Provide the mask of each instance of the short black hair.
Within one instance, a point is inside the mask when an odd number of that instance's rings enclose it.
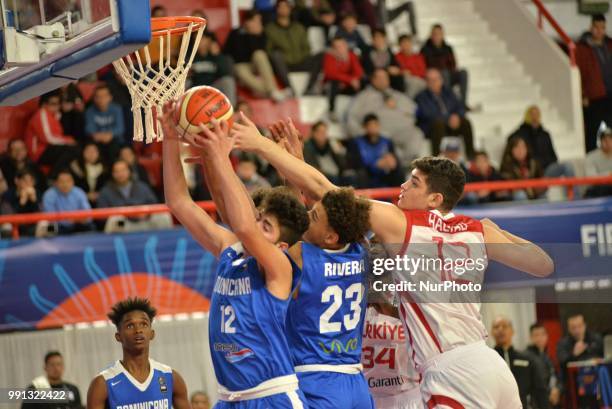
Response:
[[[362,121],[362,125],[364,126],[368,124],[369,122],[374,121],[379,121],[379,119],[377,115],[373,113],[367,113],[369,114],[365,115]]]
[[[592,16],[592,21],[591,19],[592,24],[598,22],[606,22],[606,18],[604,14],[595,14],[593,15]]]
[[[437,29],[443,29],[443,27],[441,23],[436,23],[432,25],[432,30]]]
[[[486,151],[482,150],[475,150],[473,154],[473,156],[474,160],[477,156],[486,156],[484,157],[488,158],[488,153]]]
[[[372,30],[372,36],[376,35],[377,34],[381,35],[385,37],[387,36],[386,31],[382,28],[374,28],[376,29]]]
[[[110,89],[108,85],[106,83],[102,83],[96,86],[92,95],[95,95],[98,91],[103,90],[107,90],[110,94]]]
[[[44,94],[40,97],[39,104],[39,106],[42,106],[48,103],[50,99],[55,98],[59,98],[61,101],[61,94],[60,90],[54,90]]]
[[[112,164],[111,168],[111,172],[118,163],[124,163],[130,172],[131,174],[132,172],[132,170],[129,163],[126,161],[122,159],[116,159]]]
[[[362,241],[370,229],[369,213],[371,206],[370,202],[366,199],[357,197],[353,188],[339,188],[327,192],[323,197],[321,201],[327,215],[328,223],[338,235],[339,239],[339,244],[344,244]]]
[[[312,132],[316,131],[319,127],[323,126],[327,126],[327,123],[321,119],[313,124],[311,128],[311,132]]]
[[[568,315],[566,319],[566,322],[570,320],[569,319],[575,318],[579,316],[583,318],[584,321],[584,315],[582,313],[578,312],[573,312]]]
[[[203,35],[203,37],[205,37],[209,39],[214,42],[217,42],[217,37],[215,33],[214,32],[206,31],[205,31]]]
[[[351,12],[347,12],[343,14],[342,15],[340,21],[342,22],[349,18],[353,18],[353,19],[357,20],[357,16],[355,13]]]
[[[160,5],[155,5],[151,10],[151,15],[154,15],[156,12],[161,11],[166,11],[166,8],[164,6]]]
[[[249,21],[258,16],[262,17],[261,16],[261,14],[258,10],[254,9],[249,9],[251,10],[247,10],[244,15],[244,22]]]
[[[157,312],[148,299],[135,297],[131,298],[131,297],[118,302],[111,307],[111,312],[107,316],[118,329],[124,317],[127,314],[133,311],[141,311],[147,314],[147,315],[152,323]]]
[[[28,175],[32,177],[35,181],[36,179],[36,175],[34,171],[30,168],[29,167],[25,167],[25,168],[18,170],[16,174],[15,173],[15,178],[20,179]]]
[[[309,225],[309,219],[306,207],[304,205],[291,190],[283,186],[270,189],[265,196],[262,203],[258,206],[263,213],[274,216],[278,222],[280,230],[280,235],[279,240],[286,243],[290,246],[299,241]]]
[[[10,149],[14,143],[21,142],[25,144],[25,142],[22,138],[18,137],[12,137],[14,138],[10,138],[7,145],[7,150],[11,150]]]
[[[57,171],[54,176],[53,179],[57,181],[58,178],[59,180],[60,175],[65,174],[66,174],[72,177],[74,181],[74,176],[72,172],[67,168],[62,168]]]
[[[546,330],[546,328],[543,324],[539,322],[536,322],[529,326],[529,332],[531,333],[536,329],[542,328]]]
[[[275,10],[278,10],[279,5],[283,3],[287,4],[291,9],[292,7],[288,0],[277,0],[275,6]]]
[[[248,162],[252,163],[256,165],[257,165],[257,158],[252,153],[246,152],[241,152],[238,157],[238,161],[239,163]]]
[[[49,359],[50,359],[57,356],[62,357],[62,355],[59,351],[55,350],[50,350],[52,351],[49,351],[45,354],[44,359],[45,365],[48,363]]]
[[[338,34],[337,34],[332,38],[331,43],[332,44],[338,41],[346,41],[346,40],[342,35]]]
[[[398,43],[400,43],[405,40],[409,40],[411,41],[413,40],[413,36],[409,34],[402,34],[398,39]]]
[[[427,156],[412,161],[412,167],[417,169],[422,172],[427,176],[426,184],[430,193],[439,193],[443,195],[442,209],[446,211],[452,210],[462,196],[466,181],[466,177],[464,172],[459,165],[447,158]]]

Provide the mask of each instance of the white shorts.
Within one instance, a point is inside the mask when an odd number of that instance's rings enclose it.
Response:
[[[496,351],[488,347],[483,340],[472,344],[461,346],[432,358],[425,364],[420,388],[423,399],[427,404],[429,409],[478,409],[489,408],[522,409],[517,383],[509,368]]]
[[[418,387],[416,387],[402,392],[396,395],[380,396],[371,395],[374,400],[376,409],[422,409],[425,407]]]

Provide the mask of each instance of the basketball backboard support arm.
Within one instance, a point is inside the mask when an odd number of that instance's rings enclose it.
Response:
[[[55,89],[85,76],[121,57],[141,48],[151,41],[151,21],[149,0],[92,0],[98,3],[110,1],[110,15],[92,24],[90,28],[72,38],[67,38],[65,42],[50,54],[42,55],[39,62],[29,65],[0,70],[0,106],[9,106],[16,105]],[[4,10],[2,17],[3,24],[0,32],[0,36],[4,35],[5,27],[10,24],[4,24],[9,10]],[[92,10],[85,6],[82,12],[86,18],[92,20]],[[40,20],[46,20],[43,12]]]

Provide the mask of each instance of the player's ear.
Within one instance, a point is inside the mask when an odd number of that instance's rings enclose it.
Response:
[[[326,235],[325,241],[329,244],[333,245],[338,244],[339,240],[339,235],[334,230],[330,229]]]
[[[443,195],[440,193],[430,193],[428,196],[428,207],[432,209],[436,209],[440,208],[443,203],[444,199]]]
[[[115,334],[115,337],[116,341],[121,343],[121,338],[119,333],[118,330]]]
[[[277,248],[278,246],[281,250],[286,251],[289,247],[288,243],[281,241],[277,243]]]
[[[155,330],[153,329],[151,329],[151,336],[150,340],[153,340],[155,337]]]

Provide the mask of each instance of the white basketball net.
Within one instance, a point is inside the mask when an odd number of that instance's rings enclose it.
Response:
[[[172,44],[170,31],[158,37],[154,37],[153,41],[141,50],[144,55],[144,63],[138,50],[113,62],[115,69],[122,78],[127,86],[131,95],[134,120],[134,140],[143,142],[146,133],[146,143],[163,140],[163,131],[161,127],[156,125],[153,109],[154,107],[157,114],[161,115],[163,105],[168,101],[176,98],[184,93],[186,79],[196,53],[206,25],[201,23],[196,31],[198,24],[190,23],[186,32],[183,33],[179,51],[175,64],[173,64]],[[159,44],[159,62],[152,63],[149,47],[155,47]],[[186,59],[190,43],[193,35],[193,46],[187,60]]]

